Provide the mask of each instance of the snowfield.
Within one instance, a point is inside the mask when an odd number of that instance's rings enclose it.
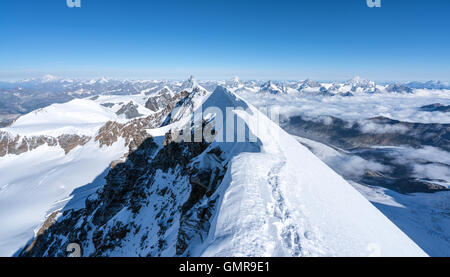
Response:
[[[122,107],[130,102],[137,106],[137,111],[143,116],[147,116],[154,113],[145,107],[145,103],[147,98],[139,95],[127,96],[117,96],[103,95],[95,98],[76,99],[62,104],[54,104],[42,109],[37,110],[20,117],[10,126],[3,129],[13,134],[29,136],[35,136],[44,135],[56,137],[65,134],[85,135],[90,136],[95,135],[96,131],[108,121],[125,122],[129,120],[122,115],[115,114]]]
[[[0,180],[0,221],[4,223],[0,229],[0,256],[11,256],[30,239],[34,236],[47,217],[55,211],[61,209],[71,199],[71,195],[76,188],[93,182],[97,176],[104,174],[105,168],[109,167],[111,161],[119,159],[126,151],[123,141],[119,141],[110,148],[99,148],[98,143],[90,142],[82,147],[78,147],[66,155],[61,148],[55,147],[42,146],[32,151],[19,155],[10,155],[0,158],[0,170],[2,178]]]
[[[370,201],[386,216],[421,247],[425,251],[431,256],[438,257],[446,257],[450,256],[450,242],[448,239],[448,230],[450,230],[450,218],[444,215],[450,213],[450,192],[441,192],[432,194],[416,193],[407,195],[398,193],[388,189],[378,187],[362,185],[354,181],[349,181],[360,193]],[[296,137],[299,142],[311,149],[312,152],[334,170],[346,178],[352,179],[359,175],[363,175],[365,170],[384,170],[383,166],[372,161],[368,161],[340,150],[338,151],[326,145],[310,140],[304,138]],[[407,159],[407,163],[412,164],[416,163],[416,159],[424,160],[428,162],[439,161],[449,164],[448,159],[450,156],[441,150],[430,147],[426,147],[422,149],[411,149],[407,147],[395,147],[392,155],[403,159]],[[439,175],[437,176],[426,176],[430,178],[443,177]],[[449,170],[447,165],[445,172],[448,174]],[[430,163],[427,167],[433,167]]]
[[[432,257],[450,257],[450,243],[448,239],[447,233],[450,228],[450,218],[444,215],[450,211],[450,192],[441,192],[433,195],[421,193],[417,193],[412,195],[405,195],[389,190],[377,187],[368,187],[352,182],[352,185],[377,207],[384,214],[400,228],[425,251]]]
[[[91,100],[85,99],[76,99],[63,104],[54,104],[45,108],[41,109],[35,111],[20,117],[9,127],[4,129],[14,134],[32,136],[46,135],[51,136],[57,136],[65,134],[92,135],[106,122],[110,120],[116,120],[117,116],[106,108]]]
[[[233,159],[231,168],[224,181],[230,183],[224,195],[209,244],[201,255],[206,256],[383,256],[427,256],[422,250],[349,184],[292,137],[259,112],[256,108],[252,107],[253,116],[239,114],[246,122],[251,132],[257,135],[262,144],[262,153],[242,154]]]

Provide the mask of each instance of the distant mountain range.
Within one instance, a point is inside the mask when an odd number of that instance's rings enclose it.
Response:
[[[298,95],[343,96],[350,96],[360,93],[413,93],[415,89],[443,90],[450,89],[450,85],[445,82],[436,81],[400,83],[383,85],[356,77],[349,81],[343,82],[326,83],[314,81],[309,79],[302,81],[261,81],[255,80],[243,81],[236,77],[227,81],[197,81],[192,77],[183,82],[178,81],[156,80],[117,80],[102,78],[87,80],[81,80],[62,78],[47,75],[42,78],[30,79],[14,82],[0,82],[0,126],[5,126],[18,116],[54,103],[63,103],[76,98],[81,98],[98,95],[150,95],[159,91],[165,87],[174,92],[178,92],[186,88],[197,85],[209,90],[214,90],[217,85],[221,85],[234,92],[247,91],[274,94],[280,94],[284,93]]]

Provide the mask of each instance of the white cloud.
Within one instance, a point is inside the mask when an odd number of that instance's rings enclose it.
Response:
[[[299,137],[295,137],[299,142],[310,148],[315,155],[323,161],[330,167],[338,173],[346,178],[359,177],[365,174],[367,171],[380,172],[380,171],[385,172],[390,171],[390,168],[379,163],[361,158],[362,157],[349,155],[339,152],[332,148],[321,143],[315,141]]]
[[[354,122],[359,120],[382,116],[406,122],[429,123],[445,123],[450,124],[450,113],[436,112],[428,112],[420,111],[419,107],[431,104],[438,103],[445,105],[450,105],[450,92],[446,91],[417,90],[415,94],[405,94],[383,93],[370,95],[366,94],[356,94],[352,97],[328,96],[300,96],[297,94],[273,95],[268,95],[251,92],[239,92],[243,97],[256,106],[274,106],[279,110],[282,115],[292,116],[297,115],[307,116],[311,118],[316,118],[327,115],[336,117]]]
[[[426,178],[436,180],[443,180],[445,181],[450,180],[450,166],[431,164],[416,164],[413,166],[414,170],[414,176],[420,178]]]
[[[379,134],[388,133],[405,133],[409,130],[406,126],[400,125],[387,125],[377,124],[372,122],[366,121],[364,121],[360,123],[360,130],[365,133]]]

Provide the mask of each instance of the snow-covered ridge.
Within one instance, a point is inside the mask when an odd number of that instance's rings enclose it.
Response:
[[[114,114],[94,101],[86,99],[76,99],[63,104],[54,104],[48,107],[41,109],[35,111],[20,117],[10,126],[4,129],[4,130],[13,134],[28,135],[28,136],[39,135],[47,135],[58,136],[64,134],[91,135],[95,134],[96,129],[108,121],[118,119]]]
[[[424,252],[351,186],[304,147],[249,103],[229,90],[219,87],[214,92],[205,94],[201,89],[194,90],[179,102],[182,112],[171,116],[170,124],[164,127],[164,132],[149,131],[156,135],[139,145],[137,151],[130,152],[126,162],[116,165],[106,176],[106,182],[103,187],[90,195],[84,205],[75,209],[69,203],[64,210],[68,213],[58,218],[51,231],[38,238],[34,248],[22,251],[21,255],[39,256],[43,255],[56,256],[64,255],[65,249],[49,248],[52,243],[61,244],[68,243],[67,238],[76,236],[83,249],[83,255],[128,256],[366,256],[374,255],[387,256],[425,256]],[[216,116],[209,108],[215,106],[222,111],[229,107],[240,107],[244,109],[234,110],[236,117],[244,122],[248,135],[257,135],[257,141],[231,142],[214,142],[175,143],[169,131],[173,129],[182,129],[187,119],[200,110],[204,111],[203,117],[208,123]],[[202,120],[199,125],[194,125],[192,131],[203,126]]]
[[[227,256],[231,255],[256,256],[291,256],[295,255],[312,256],[361,256],[370,255],[371,247],[376,247],[382,256],[425,255],[422,251],[394,225],[346,182],[292,137],[283,131],[254,107],[249,105],[252,115],[237,114],[247,122],[250,132],[257,134],[261,144],[261,153],[248,154],[236,157],[231,162],[232,166],[229,170],[230,182],[224,196],[214,233],[210,236],[211,243],[202,254],[206,256],[214,255]],[[242,170],[250,166],[252,170]]]
[[[144,107],[146,97],[132,96],[128,97],[118,96],[101,96],[93,100],[89,98],[77,99],[61,104],[54,104],[49,106],[29,113],[20,117],[9,126],[1,130],[15,135],[30,136],[48,135],[49,136],[58,136],[66,134],[93,136],[100,127],[109,121],[125,121],[129,118],[122,117],[117,113],[121,108],[130,103],[136,103],[137,111],[141,113],[140,116],[149,115],[153,113]]]

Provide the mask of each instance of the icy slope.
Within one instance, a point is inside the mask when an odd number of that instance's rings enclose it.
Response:
[[[255,108],[250,106],[253,117],[240,111],[238,115],[245,120],[251,132],[257,134],[262,146],[261,153],[242,154],[234,158],[224,180],[230,183],[224,194],[214,230],[210,238],[209,245],[203,253],[204,256],[367,256],[371,255],[390,256],[422,256],[426,255],[421,249],[350,185],[292,137],[283,131]]]
[[[309,148],[318,157],[342,176],[382,212],[428,254],[433,257],[450,256],[450,242],[448,238],[450,229],[450,218],[442,215],[447,214],[450,210],[450,192],[447,191],[435,193],[419,193],[401,194],[385,188],[372,186],[362,185],[358,179],[368,170],[376,170],[383,169],[383,165],[370,161],[364,159],[351,153],[339,149],[339,151],[321,143],[303,138],[295,137],[298,141]],[[435,155],[443,162],[447,162],[444,157],[447,157],[441,151],[429,149],[412,149],[409,155],[408,148],[396,147],[396,151],[402,151],[402,162],[408,164],[413,164],[417,162],[407,156],[413,155],[418,158],[429,161],[431,163]]]
[[[111,147],[105,148],[99,148],[97,143],[92,141],[82,147],[78,147],[65,156],[64,149],[57,147],[42,146],[32,151],[19,155],[8,155],[0,159],[0,222],[2,222],[0,229],[0,256],[11,256],[30,239],[42,224],[46,216],[63,207],[72,197],[73,190],[82,185],[91,183],[107,168],[112,161],[120,158],[127,151],[122,139]]]

